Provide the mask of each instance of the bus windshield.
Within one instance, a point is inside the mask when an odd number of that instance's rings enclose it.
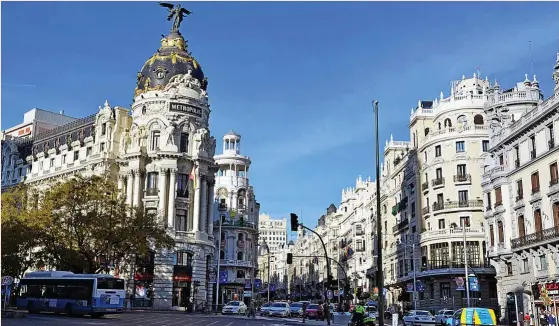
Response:
[[[123,279],[119,279],[113,278],[115,279],[98,279],[97,282],[97,289],[122,290],[124,290],[124,281]]]

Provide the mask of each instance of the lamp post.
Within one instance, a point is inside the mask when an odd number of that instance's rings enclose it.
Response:
[[[407,256],[407,248],[410,247],[412,248],[412,258],[413,278],[413,294],[414,310],[417,310],[417,287],[416,289],[417,283],[416,274],[415,253],[415,243],[412,243],[411,246],[409,244],[405,244],[404,247],[405,251],[404,255]],[[407,269],[407,265],[406,263],[406,267]]]
[[[218,314],[219,300],[220,272],[221,246],[222,230],[222,226],[223,218],[220,214],[219,219],[219,226],[218,251],[216,257],[217,262],[216,263],[217,267],[216,274],[216,282],[215,303],[215,314]],[[218,211],[222,211],[222,207],[220,207],[221,203],[218,203]],[[217,198],[216,201],[217,203]]]
[[[380,207],[381,203],[380,198],[380,163],[379,140],[379,123],[378,100],[373,100],[373,108],[375,115],[375,136],[376,158],[376,196],[377,236],[377,286],[379,290],[378,297],[378,311],[380,312],[378,317],[379,325],[384,326],[384,281],[382,251],[382,234],[381,211]]]

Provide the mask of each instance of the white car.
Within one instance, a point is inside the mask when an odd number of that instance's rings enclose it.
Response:
[[[222,308],[222,313],[223,315],[228,314],[245,314],[247,310],[247,307],[245,303],[241,301],[232,301],[228,303]]]
[[[289,317],[290,315],[290,305],[285,302],[276,302],[271,305],[268,309],[268,315],[270,316]]]
[[[447,319],[451,317],[454,313],[454,311],[453,310],[443,309],[438,311],[437,312],[435,316],[435,324],[438,325],[446,325]]]
[[[411,310],[405,315],[403,319],[404,323],[405,326],[411,326],[424,323],[429,324],[434,324],[434,318],[429,311],[419,310]]]

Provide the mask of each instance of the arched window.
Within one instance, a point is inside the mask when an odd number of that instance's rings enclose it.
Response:
[[[452,123],[450,119],[448,118],[444,120],[444,127],[452,127]]]
[[[525,225],[524,216],[522,215],[521,214],[518,218],[518,233],[519,237],[524,237],[525,235]]]
[[[425,128],[424,133],[425,131],[425,135],[426,137],[429,133],[430,129],[429,128]]]
[[[239,241],[243,241],[244,239],[244,234],[242,233],[238,233],[238,238],[237,236],[238,240]]]
[[[244,253],[240,251],[240,252],[237,253],[237,260],[244,260]]]
[[[477,125],[482,125],[484,124],[484,120],[483,116],[478,114],[474,116],[474,124]]]
[[[220,250],[220,259],[225,259],[225,251],[224,250]]]
[[[241,279],[245,278],[245,271],[243,270],[237,270],[237,278]]]
[[[441,122],[439,122],[438,125],[438,129],[441,130],[442,128]]]

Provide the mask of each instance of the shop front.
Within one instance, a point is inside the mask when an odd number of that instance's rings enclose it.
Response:
[[[175,265],[173,271],[173,299],[172,306],[183,307],[191,309],[190,305],[189,305],[192,294],[192,266]]]
[[[154,262],[155,253],[150,251],[148,254],[143,257],[137,257],[136,260],[133,289],[133,307],[142,308],[152,307],[153,303],[152,296],[153,290],[154,268],[155,267]]]

